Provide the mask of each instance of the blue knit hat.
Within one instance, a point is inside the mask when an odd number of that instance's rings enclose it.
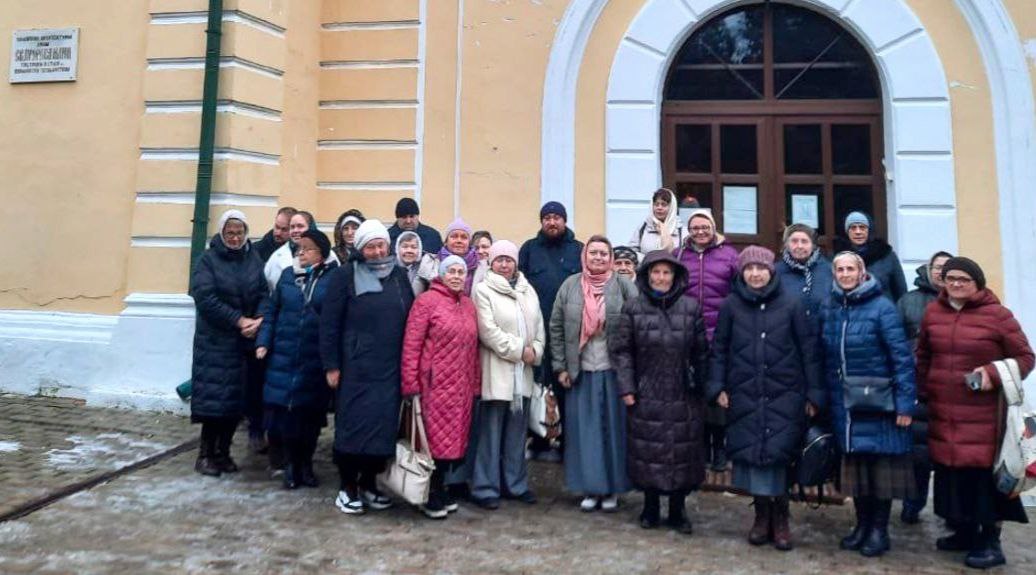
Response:
[[[448,269],[455,265],[462,265],[466,274],[468,270],[467,265],[464,259],[456,255],[451,255],[446,258],[442,259],[439,265],[438,270],[440,277],[445,276]]]
[[[567,222],[567,212],[565,207],[560,203],[555,201],[551,201],[544,204],[540,211],[540,220],[544,219],[547,215],[552,214],[558,215]]]
[[[847,215],[844,224],[844,228],[847,233],[850,227],[855,224],[861,224],[870,228],[871,226],[870,218],[865,213],[858,211],[854,211]]]

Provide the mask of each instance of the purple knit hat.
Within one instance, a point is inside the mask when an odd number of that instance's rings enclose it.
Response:
[[[743,271],[748,265],[753,264],[761,265],[767,268],[771,274],[775,273],[775,268],[774,263],[775,257],[774,252],[764,247],[752,245],[743,249],[738,258],[738,267],[739,271]]]
[[[444,236],[448,237],[451,232],[459,230],[464,231],[470,236],[472,233],[472,229],[462,218],[458,217],[445,228]]]

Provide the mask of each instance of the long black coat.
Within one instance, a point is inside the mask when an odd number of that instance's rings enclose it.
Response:
[[[639,488],[671,492],[691,490],[701,484],[705,478],[704,435],[704,403],[700,392],[691,393],[685,380],[686,365],[694,366],[697,390],[704,386],[708,355],[708,346],[703,318],[697,300],[682,296],[686,288],[687,270],[674,257],[658,250],[646,257],[637,278],[640,295],[624,303],[616,336],[609,339],[609,348],[621,395],[634,394],[637,403],[628,410],[627,424],[628,432],[627,467],[632,482]],[[670,262],[676,275],[673,287],[664,295],[658,296],[649,288],[647,278],[652,265],[661,261]]]
[[[822,382],[823,367],[820,340],[800,295],[780,289],[780,276],[776,276],[760,291],[751,290],[738,275],[733,291],[722,304],[713,340],[708,397],[713,401],[724,390],[730,401],[727,417],[727,454],[736,462],[756,466],[788,465],[796,458],[807,423],[805,408],[807,397],[817,408],[825,405],[826,391]]]
[[[247,361],[254,353],[254,341],[242,337],[236,323],[242,317],[255,317],[262,301],[268,292],[263,273],[263,263],[249,243],[244,249],[233,251],[226,248],[218,233],[210,241],[210,248],[201,256],[193,273],[190,292],[196,306],[196,325],[193,345],[191,417],[240,417],[244,412],[246,399]]]
[[[336,402],[334,450],[340,453],[386,457],[394,455],[400,404],[402,346],[407,318],[415,297],[405,271],[397,266],[382,282],[383,292],[355,295],[354,266],[363,262],[355,262],[339,267],[329,278],[321,315],[320,334],[320,353],[324,370],[341,370]]]

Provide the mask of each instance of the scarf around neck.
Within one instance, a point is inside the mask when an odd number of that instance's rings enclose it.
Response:
[[[579,344],[579,349],[582,350],[591,339],[604,328],[606,318],[605,299],[606,286],[613,274],[610,261],[605,273],[592,274],[587,267],[587,244],[584,248],[582,254],[583,272],[580,278],[580,282],[584,301]]]
[[[354,261],[354,279],[355,295],[359,296],[368,293],[380,293],[384,290],[381,281],[388,277],[396,266],[396,260],[392,255],[372,260]]]
[[[782,251],[782,259],[786,265],[793,270],[800,272],[804,275],[804,282],[803,293],[807,294],[811,294],[813,289],[813,267],[820,258],[820,250],[815,247],[808,259],[804,263],[796,261],[787,249]]]

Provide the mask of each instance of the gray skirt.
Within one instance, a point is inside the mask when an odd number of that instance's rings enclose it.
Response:
[[[733,469],[732,487],[754,496],[767,497],[781,497],[787,495],[788,485],[788,470],[785,465],[759,466],[734,462]]]
[[[578,494],[599,496],[623,493],[632,489],[626,471],[626,409],[619,395],[614,371],[609,371],[581,372],[572,387],[566,391],[565,411],[563,420],[565,477],[567,490]]]

